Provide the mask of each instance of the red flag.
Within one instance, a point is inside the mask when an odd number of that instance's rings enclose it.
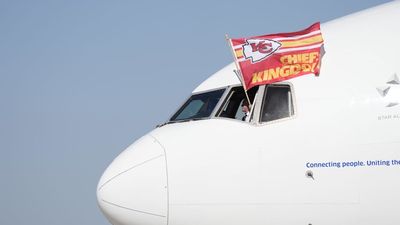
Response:
[[[247,90],[255,86],[277,82],[289,79],[303,75],[311,74],[318,75],[320,68],[321,48],[323,44],[323,40],[320,28],[320,23],[316,23],[304,30],[296,32],[273,34],[246,38],[230,39],[236,62],[242,74],[244,85]]]

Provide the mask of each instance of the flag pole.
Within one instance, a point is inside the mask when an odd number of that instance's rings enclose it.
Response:
[[[242,86],[248,102],[249,103],[249,107],[250,109],[252,104],[251,102],[246,89],[247,89],[246,86],[244,78],[241,72],[239,62],[238,62],[235,54],[234,51],[233,45],[231,39],[227,36],[229,35],[225,34],[225,38],[228,43],[230,49],[235,63],[236,69],[235,71],[234,69],[235,74],[237,75],[239,79],[242,84]]]

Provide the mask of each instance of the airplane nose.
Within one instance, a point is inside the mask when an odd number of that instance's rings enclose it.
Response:
[[[167,224],[168,210],[167,172],[166,163],[165,151],[163,147],[156,139],[151,136],[147,135],[137,141],[120,154],[110,165],[103,174],[99,182],[97,190],[97,199],[99,207],[108,220],[114,225],[158,225]]]

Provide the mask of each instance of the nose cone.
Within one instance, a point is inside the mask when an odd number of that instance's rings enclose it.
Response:
[[[167,174],[165,152],[162,146],[157,140],[150,136],[145,136],[130,146],[114,160],[104,173],[98,184],[97,193],[98,204],[103,213],[113,225],[160,225],[167,224],[168,209],[167,182]]]

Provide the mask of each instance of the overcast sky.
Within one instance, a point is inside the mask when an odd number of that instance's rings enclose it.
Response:
[[[389,1],[383,0],[291,0],[213,1],[209,0],[195,1],[53,1],[34,1],[0,0],[0,185],[0,225],[107,225],[107,221],[99,211],[96,201],[96,187],[101,174],[112,160],[128,145],[168,118],[190,94],[193,89],[210,75],[233,60],[224,38],[225,33],[234,38],[272,33],[296,31],[307,27],[317,21],[324,22]]]

